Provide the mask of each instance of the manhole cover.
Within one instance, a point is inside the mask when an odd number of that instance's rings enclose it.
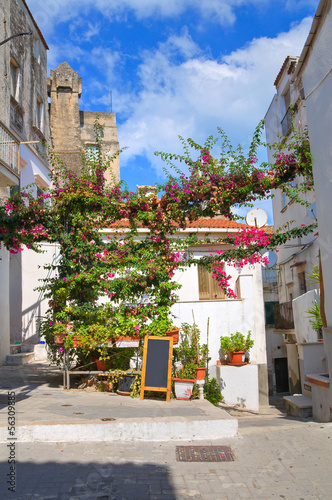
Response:
[[[230,447],[226,446],[176,446],[176,460],[186,462],[229,462],[236,460]]]
[[[50,393],[45,393],[41,395],[47,396],[52,395],[51,393]]]
[[[78,415],[82,415],[85,413],[79,412],[75,412],[73,414]]]
[[[114,421],[117,419],[113,418],[103,418],[100,420],[105,421]]]
[[[74,405],[69,404],[64,404],[60,406],[65,407],[70,407]]]

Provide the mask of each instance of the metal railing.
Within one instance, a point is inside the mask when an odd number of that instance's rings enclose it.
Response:
[[[20,142],[16,138],[0,120],[0,163],[6,167],[17,175],[19,175],[20,157]]]
[[[292,301],[279,304],[274,304],[274,308],[275,328],[278,329],[285,330],[290,329],[294,329],[294,320],[293,316]]]

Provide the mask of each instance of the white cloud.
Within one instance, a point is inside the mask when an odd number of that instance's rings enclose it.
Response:
[[[287,9],[291,11],[296,11],[301,9],[305,7],[308,7],[317,8],[318,4],[318,0],[286,0],[285,7]]]
[[[156,170],[161,172],[161,165],[154,155],[155,150],[174,152],[179,150],[178,134],[201,141],[211,134],[217,133],[217,127],[221,126],[229,136],[233,143],[241,142],[245,147],[249,142],[254,128],[265,114],[273,96],[273,83],[286,56],[300,54],[312,20],[307,18],[288,32],[279,34],[276,38],[257,38],[242,48],[224,57],[219,61],[204,59],[192,42],[187,32],[182,34],[182,41],[178,40],[177,47],[190,46],[193,54],[199,54],[178,63],[170,50],[170,45],[174,48],[173,40],[159,46],[157,51],[145,52],[138,73],[141,90],[131,105],[131,114],[119,128],[120,145],[130,147],[121,158],[122,167],[136,155],[146,155]]]
[[[29,0],[28,4],[39,26],[44,34],[51,33],[57,23],[76,20],[83,15],[93,11],[98,11],[111,21],[121,21],[125,20],[128,14],[133,13],[137,19],[144,19],[152,17],[164,18],[178,16],[188,10],[197,12],[198,19],[200,17],[207,18],[222,25],[233,24],[236,18],[235,14],[236,8],[245,5],[258,5],[266,3],[272,0],[69,0]]]

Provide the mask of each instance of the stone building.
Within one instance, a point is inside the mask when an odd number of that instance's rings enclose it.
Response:
[[[31,190],[35,196],[40,189],[50,187],[50,170],[46,155],[47,150],[46,145],[50,143],[47,89],[47,44],[30,11],[25,0],[1,0],[0,40],[3,41],[17,34],[29,33],[12,38],[0,46],[0,198],[2,202],[9,195],[10,190],[35,183]],[[14,255],[1,248],[0,258],[0,363],[4,362],[6,356],[9,352],[10,338],[10,331],[17,335],[22,334],[22,317],[25,307],[22,292],[22,278],[24,269],[29,269],[29,256],[20,254]]]
[[[79,110],[79,101],[82,91],[82,80],[67,62],[62,62],[55,70],[51,70],[48,82],[48,93],[51,99],[50,112],[50,121],[53,146],[55,152],[67,166],[79,171],[82,159],[82,148],[86,148],[91,155],[96,145],[94,125],[97,116],[103,140],[102,150],[106,157],[115,154],[119,148],[115,113],[110,113]],[[112,171],[107,173],[107,181],[112,183],[112,174],[116,181],[120,181],[120,171],[119,156],[111,163]]]
[[[51,171],[47,158],[47,147],[53,147],[67,165],[79,170],[81,163],[81,146],[88,148],[92,153],[96,145],[93,125],[98,114],[101,126],[100,132],[103,136],[103,152],[110,156],[119,150],[115,114],[79,111],[78,101],[82,91],[82,83],[76,72],[66,63],[62,63],[47,79],[47,44],[27,5],[26,0],[1,0],[0,42],[11,38],[0,46],[0,200],[4,201],[12,190],[32,184],[31,190],[34,196],[39,195],[42,188],[48,188],[51,182],[50,175]],[[11,254],[2,247],[0,252],[0,364],[4,363],[10,351],[10,344],[16,341],[26,344],[28,350],[39,341],[37,320],[46,310],[47,302],[43,295],[35,289],[45,275],[44,264],[54,262],[58,257],[56,246],[46,243],[42,245],[43,254],[36,254],[28,249],[18,254]],[[115,179],[119,180],[119,157],[112,164]],[[48,95],[51,99],[51,106],[48,101]],[[112,181],[111,173],[107,180]]]

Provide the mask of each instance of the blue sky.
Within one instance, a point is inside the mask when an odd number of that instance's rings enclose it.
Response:
[[[180,152],[179,135],[201,142],[221,127],[235,146],[240,143],[246,148],[257,124],[264,116],[275,92],[273,83],[286,55],[299,55],[309,31],[319,0],[199,0],[26,0],[49,46],[48,61],[49,70],[66,60],[82,78],[84,85],[79,109],[101,111],[110,111],[110,90],[113,97],[113,112],[117,112],[117,120],[120,146],[129,148],[120,156],[121,178],[134,190],[137,184],[152,184],[163,181],[162,162],[154,155],[154,151]],[[271,202],[264,204],[271,222]],[[263,150],[259,159],[266,160]]]

